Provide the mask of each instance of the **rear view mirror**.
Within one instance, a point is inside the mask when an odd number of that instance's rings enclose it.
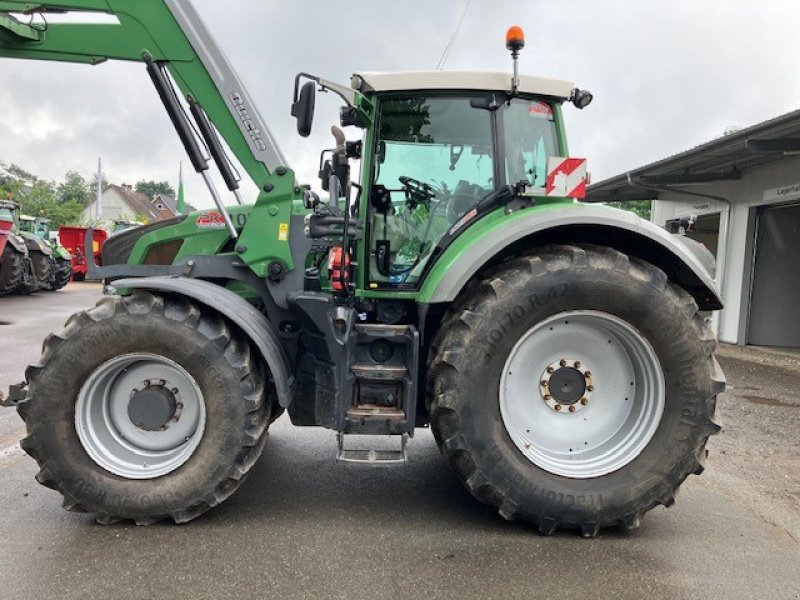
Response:
[[[292,105],[291,110],[291,115],[297,119],[297,133],[303,137],[308,137],[311,131],[315,107],[315,100],[316,84],[312,81],[308,81],[301,87],[298,97]]]

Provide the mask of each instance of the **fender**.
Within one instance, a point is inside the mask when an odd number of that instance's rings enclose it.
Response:
[[[702,310],[714,310],[722,308],[722,302],[714,281],[714,260],[710,252],[703,246],[681,236],[674,235],[628,211],[599,205],[567,203],[558,205],[543,205],[521,210],[506,217],[501,209],[469,228],[450,245],[432,268],[420,291],[418,301],[424,303],[439,303],[452,302],[470,279],[485,267],[505,258],[548,243],[591,243],[605,245],[647,261],[665,271],[669,278],[692,295]]]
[[[25,241],[22,237],[17,235],[13,233],[9,233],[7,237],[8,237],[8,243],[18,251],[27,257],[28,253],[27,246]]]
[[[43,240],[34,235],[26,235],[22,236],[28,248],[29,253],[33,251],[37,251],[42,252],[46,256],[50,257],[53,255],[53,251],[50,245]]]
[[[144,277],[114,280],[112,288],[114,294],[117,290],[140,289],[152,290],[179,294],[189,297],[218,312],[241,329],[257,347],[266,362],[275,385],[280,406],[287,407],[292,401],[295,390],[294,376],[290,374],[289,361],[272,326],[265,316],[240,296],[220,286],[202,280],[183,277]]]

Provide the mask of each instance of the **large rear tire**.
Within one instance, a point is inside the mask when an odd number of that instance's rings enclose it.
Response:
[[[477,499],[495,506],[504,518],[531,521],[545,535],[561,529],[578,529],[586,537],[595,536],[601,528],[618,524],[637,528],[643,514],[659,504],[671,506],[678,488],[690,473],[701,473],[708,436],[720,430],[714,419],[716,395],[724,389],[724,378],[714,358],[715,338],[698,313],[696,302],[654,266],[603,246],[552,246],[502,264],[467,290],[451,309],[433,343],[429,368],[428,399],[435,438],[468,489]]]
[[[100,524],[128,518],[145,525],[166,517],[183,524],[225,500],[238,488],[262,452],[273,396],[268,391],[264,365],[246,338],[218,314],[178,296],[162,296],[138,290],[132,296],[104,298],[94,309],[71,316],[62,332],[47,337],[41,361],[26,372],[29,385],[28,401],[18,407],[29,433],[21,445],[39,463],[38,482],[62,493],[66,509],[93,513]]]
[[[31,294],[37,291],[50,289],[52,273],[51,258],[39,250],[32,250],[29,246],[29,256],[31,267],[31,272],[28,277],[22,280],[18,286],[16,292],[25,295]]]
[[[7,242],[2,255],[0,258],[0,296],[8,295],[15,292],[22,282],[25,275],[25,258],[16,248]]]

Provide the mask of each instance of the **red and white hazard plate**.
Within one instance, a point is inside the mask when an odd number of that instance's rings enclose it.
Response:
[[[586,191],[587,166],[586,159],[557,157],[548,157],[548,169],[545,196],[577,198],[584,198]]]

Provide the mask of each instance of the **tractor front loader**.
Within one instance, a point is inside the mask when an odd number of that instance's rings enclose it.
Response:
[[[701,472],[707,438],[720,429],[714,422],[715,398],[725,384],[714,356],[715,340],[700,312],[721,309],[709,251],[623,211],[577,202],[585,185],[584,162],[569,157],[562,106],[586,107],[592,95],[566,82],[518,74],[517,63],[524,41],[520,28],[511,28],[505,42],[513,57],[513,74],[474,72],[356,73],[347,86],[302,72],[295,78],[291,113],[302,136],[311,132],[317,89],[341,99],[340,124],[332,126],[332,147],[322,152],[319,168],[324,199],[299,182],[241,82],[189,0],[63,0],[55,2],[0,1],[0,56],[97,64],[113,59],[142,62],[194,166],[203,177],[216,207],[122,232],[103,244],[101,267],[90,263],[88,277],[105,279],[107,296],[94,308],[72,315],[63,330],[46,338],[42,358],[8,394],[28,427],[22,446],[41,466],[36,479],[61,493],[67,509],[91,512],[101,524],[127,518],[144,525],[163,518],[185,523],[223,501],[238,488],[263,450],[268,425],[285,411],[295,425],[327,427],[338,434],[338,459],[367,464],[404,463],[406,445],[419,427],[431,427],[439,447],[469,491],[508,519],[526,520],[547,535],[562,527],[592,536],[605,526],[637,527],[643,514],[658,504],[669,505],[687,475]],[[113,23],[46,23],[50,12],[105,12]],[[243,198],[227,152],[231,152],[260,191],[252,203]],[[220,193],[208,174],[212,160],[228,189]],[[361,173],[351,175],[350,162],[359,159]],[[341,128],[357,132],[349,141]]]

